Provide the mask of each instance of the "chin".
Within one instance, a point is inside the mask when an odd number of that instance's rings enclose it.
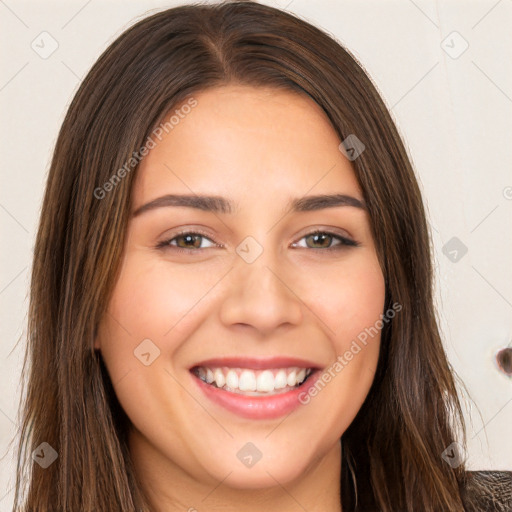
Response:
[[[219,471],[219,474],[214,476],[218,481],[224,480],[222,484],[235,489],[255,489],[253,490],[270,488],[280,484],[285,485],[299,477],[301,473],[301,468],[293,468],[296,470],[291,472],[288,464],[281,459],[286,467],[265,465],[261,461],[251,468],[240,467],[235,469],[231,468],[222,468],[226,472]],[[230,474],[226,477],[229,472]]]

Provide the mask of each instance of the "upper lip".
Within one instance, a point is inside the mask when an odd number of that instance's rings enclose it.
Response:
[[[282,368],[293,367],[319,369],[323,367],[318,364],[301,358],[284,356],[277,356],[264,358],[246,357],[234,356],[232,357],[223,357],[210,359],[201,361],[193,365],[190,369],[197,367],[213,367],[217,368],[222,367],[242,368],[253,369],[261,369]]]

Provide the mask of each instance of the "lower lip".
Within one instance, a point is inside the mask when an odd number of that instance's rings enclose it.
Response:
[[[206,383],[192,373],[194,380],[202,391],[211,401],[240,416],[251,419],[274,419],[290,413],[302,404],[299,400],[299,396],[305,396],[310,388],[313,387],[320,374],[320,370],[315,370],[305,382],[297,388],[290,391],[269,396],[248,396],[227,391],[216,387]]]

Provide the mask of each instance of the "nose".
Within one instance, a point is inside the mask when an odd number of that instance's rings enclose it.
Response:
[[[234,325],[241,325],[250,326],[264,335],[270,334],[281,326],[299,325],[302,320],[304,304],[301,299],[294,291],[293,277],[286,273],[283,268],[271,254],[271,250],[265,250],[255,262],[248,263],[241,258],[236,257],[233,270],[229,273],[225,296],[221,306],[220,315],[221,322],[228,328]]]

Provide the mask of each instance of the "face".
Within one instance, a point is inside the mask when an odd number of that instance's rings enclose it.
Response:
[[[133,190],[133,215],[129,223],[121,271],[96,341],[123,409],[131,421],[130,448],[145,469],[156,468],[168,475],[187,474],[192,480],[215,484],[224,479],[233,488],[261,488],[290,482],[324,460],[339,465],[339,439],[359,411],[372,383],[378,360],[380,332],[354,350],[354,341],[382,317],[385,286],[360,188],[350,162],[339,149],[340,141],[322,110],[310,99],[296,93],[230,85],[196,94],[194,107],[180,110],[181,116],[141,162]],[[218,201],[197,202],[204,196],[214,196]],[[312,200],[312,195],[338,197]]]

